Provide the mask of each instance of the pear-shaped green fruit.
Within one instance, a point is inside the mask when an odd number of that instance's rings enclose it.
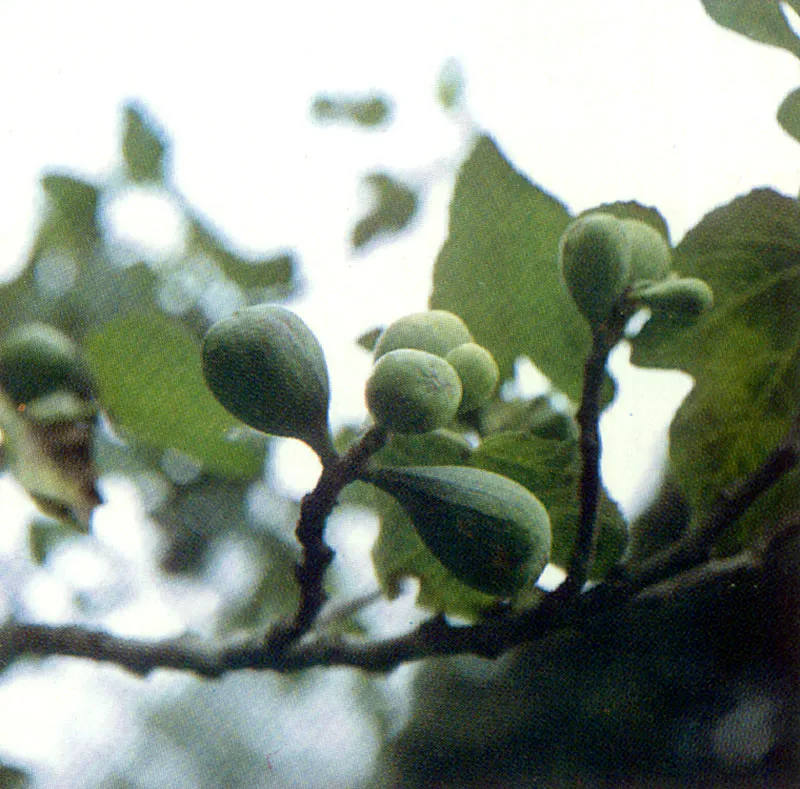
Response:
[[[262,432],[280,436],[297,438],[307,443],[325,462],[334,456],[328,419],[330,393],[328,372],[322,348],[313,332],[294,312],[276,305],[257,305],[239,311],[215,323],[204,337],[202,348],[202,367],[207,385],[222,405],[240,420]]]
[[[17,406],[54,392],[63,391],[71,392],[86,400],[91,399],[92,389],[90,376],[80,357],[78,349],[71,339],[53,327],[39,323],[32,323],[10,330],[0,345],[0,386],[8,398]]]
[[[630,241],[631,250],[629,284],[634,285],[643,281],[658,282],[667,277],[670,271],[672,259],[671,249],[665,237],[651,225],[643,221],[632,219],[621,220],[623,227]]]
[[[499,369],[496,361],[491,352],[476,343],[471,342],[462,344],[448,353],[445,359],[457,372],[462,384],[462,396],[459,408],[459,413],[468,413],[483,405],[490,399],[496,388],[499,378]]]
[[[461,400],[462,390],[461,380],[452,366],[440,356],[420,350],[403,348],[386,353],[379,358],[366,385],[366,400],[369,410],[377,424],[397,433],[425,433],[448,425],[455,417]]]
[[[423,542],[449,572],[466,584],[482,592],[508,598],[533,585],[548,562],[551,546],[551,530],[549,516],[543,504],[526,488],[500,474],[465,466],[431,466],[374,469],[367,472],[365,478],[397,499],[406,511]]]
[[[654,312],[665,314],[682,322],[692,322],[713,306],[713,292],[708,283],[701,279],[689,277],[685,278],[673,277],[652,285],[634,290],[632,297],[642,304],[651,308]]]
[[[443,310],[432,310],[404,316],[388,326],[380,336],[374,350],[374,359],[377,360],[386,353],[399,349],[416,349],[443,357],[454,348],[473,339],[468,328],[462,319],[453,313]]]
[[[592,327],[596,327],[607,318],[628,284],[631,268],[631,243],[622,221],[611,214],[599,213],[583,215],[569,224],[560,240],[559,262],[563,278],[571,298]]]

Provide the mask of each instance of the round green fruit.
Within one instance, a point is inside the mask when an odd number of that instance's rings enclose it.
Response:
[[[442,357],[459,345],[472,341],[471,333],[462,319],[453,313],[443,310],[432,310],[411,314],[399,319],[387,327],[380,336],[374,350],[374,359],[377,360],[388,352],[400,349],[414,349],[427,352]]]
[[[462,384],[457,373],[449,363],[437,355],[416,349],[398,349],[386,353],[379,358],[366,385],[366,400],[369,410],[377,424],[397,433],[425,433],[447,425],[455,418],[461,400]]]
[[[549,560],[552,539],[550,521],[547,511],[539,499],[524,487],[502,475],[467,466],[433,466],[372,469],[364,478],[397,499],[406,511],[423,542],[447,570],[464,583],[487,594],[508,598],[533,585]]]
[[[313,332],[294,312],[276,305],[257,305],[239,311],[215,323],[204,337],[202,348],[202,369],[208,387],[223,406],[241,421],[265,433],[304,440],[325,461],[333,456],[328,416],[330,394],[328,372],[322,348]]]
[[[90,400],[92,396],[91,378],[80,357],[78,348],[72,340],[54,327],[39,323],[32,323],[10,330],[0,345],[0,386],[12,402],[17,406],[55,392],[64,391],[73,393],[85,400]]]
[[[621,220],[624,229],[630,241],[631,250],[629,284],[634,285],[643,281],[657,282],[662,280],[669,275],[672,260],[671,249],[666,239],[659,231],[649,224],[639,220],[628,219]]]
[[[570,223],[561,238],[559,257],[561,272],[569,294],[580,311],[594,328],[607,318],[628,284],[631,268],[631,243],[622,221],[611,214],[593,213],[582,216]]]
[[[490,399],[496,388],[499,378],[499,369],[495,359],[489,350],[475,343],[471,342],[462,344],[448,353],[445,359],[457,372],[462,384],[462,398],[458,411],[462,413],[468,413],[483,405]]]

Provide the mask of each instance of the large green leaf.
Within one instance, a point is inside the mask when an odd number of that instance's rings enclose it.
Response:
[[[575,400],[579,399],[584,361],[590,345],[589,328],[568,297],[557,267],[558,241],[571,216],[563,205],[513,168],[490,137],[481,136],[459,172],[450,209],[449,235],[436,260],[430,307],[450,310],[463,317],[479,343],[494,353],[503,379],[512,376],[514,359],[525,354],[562,390]]]
[[[248,438],[249,432],[240,441],[230,438],[243,426],[219,405],[205,386],[201,372],[199,344],[183,326],[155,311],[149,313],[133,313],[105,324],[85,339],[84,350],[98,389],[100,403],[109,413],[114,423],[146,443],[164,449],[176,449],[201,462],[209,471],[231,478],[250,478],[260,473],[265,449],[262,442]]]
[[[800,58],[800,42],[788,22],[777,0],[701,0],[708,15],[719,24],[756,41],[783,48]]]
[[[509,432],[489,437],[472,453],[471,464],[506,476],[521,484],[535,494],[548,510],[553,531],[552,562],[564,569],[569,565],[577,532],[579,509],[578,487],[581,467],[577,441],[561,441],[546,439],[523,432]],[[627,530],[625,522],[616,506],[602,489],[597,520],[599,532],[596,556],[590,577],[594,579],[601,578],[622,555],[627,541]]]
[[[695,378],[695,386],[678,413],[670,431],[672,465],[695,510],[701,517],[726,485],[755,469],[781,438],[797,412],[800,396],[800,203],[768,189],[759,189],[709,213],[677,246],[675,266],[680,273],[706,279],[714,290],[715,308],[694,326],[684,330],[651,320],[633,342],[633,362],[640,365],[683,369]],[[781,512],[800,503],[796,479],[788,479],[759,500],[724,543],[723,550],[733,550],[746,543]]]

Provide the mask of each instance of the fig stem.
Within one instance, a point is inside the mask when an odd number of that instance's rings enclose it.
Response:
[[[379,426],[373,426],[343,456],[334,458],[325,466],[315,488],[303,497],[300,506],[300,514],[295,532],[302,549],[302,558],[294,570],[300,589],[300,600],[292,621],[275,624],[265,638],[265,649],[272,653],[279,653],[310,631],[328,596],[324,586],[324,575],[335,555],[324,539],[324,530],[327,519],[331,513],[343,488],[356,479],[363,466],[373,454],[383,447],[387,439],[387,431]]]

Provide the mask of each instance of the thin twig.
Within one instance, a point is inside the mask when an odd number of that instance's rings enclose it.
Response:
[[[266,637],[267,649],[279,653],[310,630],[319,612],[327,600],[327,593],[324,588],[324,575],[334,556],[334,551],[324,542],[324,530],[327,518],[331,513],[343,488],[355,479],[363,465],[386,442],[386,430],[374,426],[344,455],[324,467],[316,487],[301,500],[300,513],[295,534],[302,548],[302,559],[294,570],[300,589],[300,601],[292,622],[275,625]]]

